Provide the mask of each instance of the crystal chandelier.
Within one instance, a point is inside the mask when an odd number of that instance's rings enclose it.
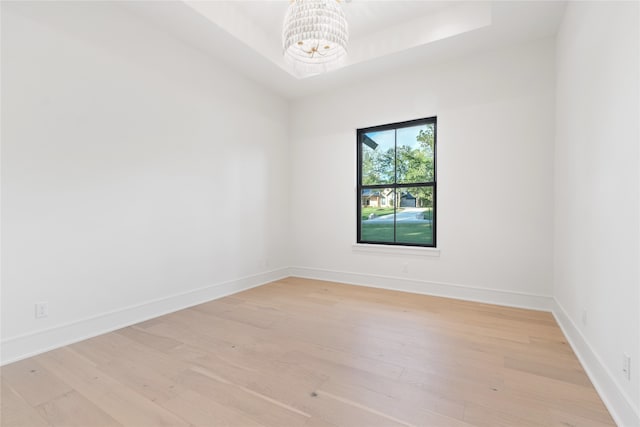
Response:
[[[348,35],[348,25],[343,11],[338,0],[292,0],[285,17],[283,29],[283,44],[285,61],[297,76],[304,77],[322,73],[337,68],[346,59]]]

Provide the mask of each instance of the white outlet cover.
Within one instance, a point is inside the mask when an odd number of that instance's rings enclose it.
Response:
[[[46,302],[35,303],[35,317],[38,318],[43,318],[47,317],[49,313],[49,310],[48,303]]]
[[[623,363],[622,372],[623,372],[626,379],[629,380],[631,379],[631,369],[630,365],[631,361],[630,357],[627,353],[623,353]]]

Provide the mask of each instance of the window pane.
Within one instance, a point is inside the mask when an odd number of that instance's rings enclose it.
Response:
[[[432,123],[416,126],[401,128],[397,130],[397,183],[421,183],[434,181],[434,125]]]
[[[370,132],[361,134],[362,160],[362,185],[389,184],[395,182],[395,130],[386,130],[388,131]]]
[[[427,245],[433,245],[433,187],[413,187],[411,188],[403,188],[398,190],[398,207],[396,215],[396,241],[400,243],[407,243]]]
[[[372,242],[394,242],[394,207],[395,193],[393,189],[387,188],[383,189],[363,189],[361,192],[361,233],[360,240]]]

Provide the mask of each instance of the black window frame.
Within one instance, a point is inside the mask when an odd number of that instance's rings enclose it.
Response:
[[[357,129],[356,146],[357,144],[357,190],[356,194],[357,214],[357,233],[356,240],[358,244],[374,244],[379,245],[421,247],[437,248],[437,116],[425,118]],[[388,130],[396,130],[396,136],[394,144],[397,150],[397,130],[403,128],[417,126],[424,124],[433,124],[434,130],[433,159],[433,181],[427,181],[419,183],[401,183],[366,185],[362,185],[362,146],[361,139],[363,134]],[[432,187],[433,195],[432,231],[433,235],[432,244],[408,243],[396,241],[396,222],[394,217],[394,242],[372,241],[361,240],[361,217],[362,191],[368,189],[372,190],[390,188],[394,189],[394,214],[395,216],[395,198],[399,193],[398,188]]]

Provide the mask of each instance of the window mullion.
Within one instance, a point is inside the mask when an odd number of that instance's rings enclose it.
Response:
[[[397,225],[397,184],[398,186],[397,177],[397,129],[394,129],[394,220],[393,231],[394,243],[397,243],[397,229],[396,231]]]

